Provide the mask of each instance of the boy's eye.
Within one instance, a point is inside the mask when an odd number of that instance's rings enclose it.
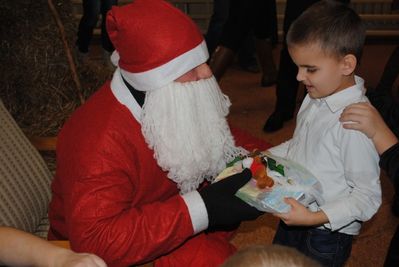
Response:
[[[307,68],[307,72],[309,73],[313,73],[317,71],[317,69],[315,68]]]

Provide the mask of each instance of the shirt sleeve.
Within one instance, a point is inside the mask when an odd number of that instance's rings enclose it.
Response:
[[[131,153],[124,147],[109,139],[104,145],[98,143],[92,147],[92,151],[85,149],[75,153],[76,156],[60,161],[62,167],[57,174],[63,176],[64,206],[68,236],[74,251],[89,251],[95,253],[104,259],[111,266],[128,266],[149,261],[168,253],[180,246],[183,242],[192,236],[194,232],[189,210],[184,199],[177,193],[164,194],[160,197],[155,198],[151,195],[160,195],[154,186],[143,188],[134,182],[139,182],[139,166],[134,164],[137,160],[133,152]],[[137,200],[136,194],[144,195],[147,199]],[[68,149],[64,155],[71,155],[72,151]],[[142,190],[146,190],[149,194],[141,194]],[[154,177],[150,179],[162,180]]]
[[[380,167],[386,171],[389,177],[394,184],[397,191],[398,189],[399,191],[399,143],[397,143],[387,150],[381,155],[380,162]]]
[[[117,173],[100,175],[85,178],[70,188],[74,190],[67,199],[66,204],[70,205],[66,210],[69,232],[69,237],[73,249],[80,251],[93,251],[113,266],[127,266],[144,260],[150,260],[169,252],[180,245],[193,234],[192,224],[188,214],[186,205],[182,197],[178,195],[165,199],[139,206],[130,206],[123,189],[128,184],[117,183]],[[118,177],[124,177],[121,172]]]
[[[342,140],[337,140],[339,149],[339,157],[342,159],[343,175],[349,191],[348,197],[343,197],[325,204],[320,207],[326,214],[330,222],[324,225],[332,230],[338,230],[350,224],[355,221],[363,222],[369,220],[377,211],[381,204],[381,189],[379,176],[380,174],[378,163],[378,155],[371,140],[361,133],[353,130],[346,130],[341,128],[342,133],[338,134]]]
[[[281,157],[286,157],[287,155],[288,150],[291,140],[291,139],[289,140],[284,142],[280,144],[269,149],[267,150],[274,155]]]

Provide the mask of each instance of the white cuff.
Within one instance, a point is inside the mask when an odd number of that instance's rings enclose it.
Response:
[[[186,204],[188,208],[194,231],[194,235],[208,228],[209,223],[208,216],[205,204],[203,200],[198,191],[193,191],[186,194],[182,195],[182,197]]]

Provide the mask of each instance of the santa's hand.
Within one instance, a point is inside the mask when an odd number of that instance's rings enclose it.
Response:
[[[250,170],[246,169],[240,173],[230,176],[216,183],[211,184],[200,191],[199,192],[205,204],[208,213],[209,225],[208,229],[221,228],[225,227],[227,228],[238,225],[241,221],[252,220],[263,214],[264,213],[251,206],[235,196],[235,193],[251,179],[251,174]]]
[[[286,213],[274,213],[273,215],[280,218],[284,223],[288,225],[305,226],[314,226],[323,224],[328,222],[328,218],[323,211],[311,212],[303,205],[296,200],[292,198],[285,198],[285,202],[290,206],[290,211]]]

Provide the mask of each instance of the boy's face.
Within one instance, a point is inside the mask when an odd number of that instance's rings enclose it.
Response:
[[[327,54],[322,51],[319,45],[315,44],[316,45],[299,45],[289,46],[288,50],[294,62],[298,67],[297,80],[304,84],[310,97],[313,98],[321,98],[326,97],[342,90],[355,84],[353,75],[348,75],[347,67],[344,58],[340,59]]]

